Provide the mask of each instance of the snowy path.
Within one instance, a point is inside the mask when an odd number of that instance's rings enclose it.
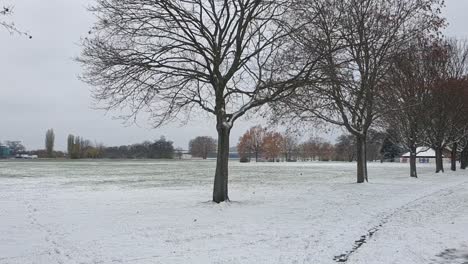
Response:
[[[387,218],[383,219],[383,224],[375,234],[350,259],[349,263],[439,263],[464,264],[468,263],[468,182],[463,182],[440,190],[415,200],[398,209]]]
[[[59,263],[129,263],[133,264],[164,263],[335,263],[334,257],[352,250],[355,242],[370,231],[376,231],[360,248],[350,255],[346,263],[388,263],[423,264],[468,263],[468,172],[462,172],[434,175],[431,167],[421,167],[419,180],[406,177],[407,167],[402,164],[370,164],[371,183],[362,185],[354,184],[354,164],[344,163],[248,164],[231,163],[231,203],[218,205],[209,202],[214,162],[164,162],[140,161],[135,162],[32,162],[28,163],[0,162],[0,264]]]

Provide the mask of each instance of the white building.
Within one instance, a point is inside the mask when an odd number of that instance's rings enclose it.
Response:
[[[417,155],[416,155],[418,164],[419,163],[435,163],[436,154],[434,149],[427,147],[418,147],[417,150]],[[407,152],[400,157],[400,162],[403,163],[409,163],[410,157],[410,152]],[[447,158],[447,155],[444,155],[445,153],[443,155],[444,162],[450,162],[450,158]]]

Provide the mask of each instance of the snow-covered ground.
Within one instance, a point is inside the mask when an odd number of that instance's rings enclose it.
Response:
[[[468,171],[435,175],[432,166],[419,167],[420,179],[407,178],[409,164],[369,164],[370,184],[355,184],[355,164],[341,163],[240,164],[233,161],[230,166],[231,179],[230,197],[234,202],[218,205],[210,202],[214,168],[213,161],[157,162],[153,161],[59,162],[32,161],[28,162],[0,162],[0,264],[21,263],[132,263],[254,263],[258,264],[287,263],[336,263],[334,259],[347,259],[347,263],[468,263]],[[359,239],[366,242],[350,254],[360,244]]]

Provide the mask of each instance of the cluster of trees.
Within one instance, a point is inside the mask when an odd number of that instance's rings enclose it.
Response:
[[[220,202],[228,200],[228,166],[230,132],[236,121],[248,113],[268,105],[274,119],[292,120],[296,118],[304,122],[315,122],[319,120],[343,127],[353,136],[356,144],[357,180],[360,184],[367,180],[367,147],[368,133],[387,109],[382,94],[397,89],[389,76],[397,57],[413,50],[411,42],[426,39],[432,42],[438,39],[440,30],[446,24],[441,12],[444,0],[318,0],[314,1],[292,0],[264,1],[258,0],[208,1],[191,0],[181,1],[160,1],[142,0],[136,1],[98,0],[92,10],[98,19],[89,37],[83,40],[83,54],[78,60],[84,67],[83,80],[95,87],[94,96],[109,109],[130,109],[128,120],[133,120],[139,112],[149,112],[156,127],[175,119],[181,113],[187,113],[196,109],[212,114],[215,120],[218,137],[217,163],[212,201]]]
[[[68,135],[67,144],[68,155],[70,159],[97,159],[101,158],[114,159],[173,159],[175,156],[179,157],[174,149],[172,141],[168,141],[165,137],[162,137],[158,140],[152,141],[146,141],[137,144],[107,147],[102,144],[96,143],[93,144],[90,140],[86,140],[81,137],[79,137],[72,135]]]
[[[10,141],[4,141],[3,145],[10,149],[10,155],[15,156],[19,154],[26,154],[26,148],[22,143],[21,141],[12,141],[8,140]]]
[[[301,136],[288,132],[282,133],[269,130],[260,126],[254,126],[247,131],[244,135],[240,137],[237,147],[240,156],[241,162],[249,162],[254,158],[256,162],[260,160],[267,161],[295,161],[299,160],[304,161],[355,161],[357,158],[356,141],[354,136],[347,134],[338,137],[337,142],[333,144],[319,137],[311,137],[304,141],[300,142]],[[369,138],[367,144],[367,153],[366,157],[368,161],[384,160],[393,161],[402,154],[403,149],[398,144],[394,144],[387,132],[380,132],[373,130],[369,130]]]
[[[201,136],[194,139],[192,139],[189,143],[189,153],[194,157],[198,157],[203,159],[207,159],[209,154],[215,153],[217,150],[217,142],[214,138],[207,136]]]
[[[249,162],[254,157],[255,161],[259,161],[259,159],[271,161],[278,161],[281,159],[287,161],[292,161],[297,159],[298,147],[297,141],[298,141],[297,137],[290,133],[282,133],[269,130],[260,126],[254,126],[247,131],[240,137],[237,149],[240,156],[241,162]]]
[[[161,138],[152,142],[150,141],[146,141],[142,143],[134,144],[126,146],[110,147],[105,147],[103,150],[103,158],[120,159],[172,159],[176,157],[180,157],[180,152],[174,149],[173,142],[168,140],[164,137]]]
[[[70,134],[67,138],[67,151],[69,159],[79,159],[88,158],[92,159],[99,158],[103,158],[104,148],[103,144],[94,144],[89,140],[87,140],[81,137]]]
[[[382,111],[381,121],[385,125],[392,128],[392,138],[410,152],[410,173],[411,177],[417,177],[416,164],[417,149],[422,146],[434,148],[436,155],[436,172],[444,172],[443,153],[448,148],[451,152],[451,169],[456,170],[458,157],[460,153],[461,168],[465,169],[468,164],[468,64],[468,42],[454,39],[418,39],[407,44],[410,48],[391,58],[389,69],[384,77],[382,93],[383,99],[381,105],[389,111]]]

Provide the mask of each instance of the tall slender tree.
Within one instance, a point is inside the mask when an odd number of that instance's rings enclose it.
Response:
[[[50,130],[47,130],[45,138],[45,146],[47,154],[47,155],[49,158],[53,158],[54,154],[54,148],[55,138],[55,134],[53,129],[48,129]]]
[[[70,135],[72,134],[68,135],[67,140],[67,148],[68,156],[70,159],[73,158],[74,147],[75,139],[74,135]]]

